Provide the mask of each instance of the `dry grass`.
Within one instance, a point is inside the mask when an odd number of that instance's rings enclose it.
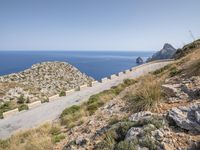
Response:
[[[186,75],[190,77],[193,76],[200,76],[200,59],[196,59],[198,60],[195,60],[188,65],[185,69],[184,71]]]
[[[136,81],[135,80],[127,79],[123,81],[125,82],[116,86],[115,86],[110,89],[91,96],[88,101],[84,103],[79,106],[75,105],[71,107],[65,109],[62,113],[60,117],[61,121],[61,124],[66,126],[67,128],[71,128],[81,123],[84,119],[84,118],[94,114],[97,110],[100,107],[110,100],[111,100],[127,87],[131,85],[136,83]]]
[[[130,104],[131,109],[133,112],[137,112],[147,110],[151,110],[157,108],[158,103],[161,101],[162,94],[161,92],[161,88],[162,80],[160,80],[156,79],[153,75],[147,75],[140,79],[140,83],[138,85],[135,90],[129,92],[125,97],[128,101]]]
[[[49,150],[53,148],[54,143],[58,142],[65,137],[61,134],[61,132],[60,125],[56,124],[58,125],[53,126],[50,124],[45,124],[37,128],[22,132],[20,132],[10,137],[9,139],[5,140],[0,140],[0,150]]]

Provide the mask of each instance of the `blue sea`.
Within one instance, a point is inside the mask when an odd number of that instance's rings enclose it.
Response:
[[[100,80],[101,78],[110,76],[112,74],[128,69],[137,65],[135,61],[138,56],[142,57],[145,60],[153,54],[153,51],[144,52],[118,51],[0,51],[0,75],[4,75],[12,73],[16,73],[24,70],[31,67],[33,64],[41,62],[50,61],[64,61],[69,63],[73,65],[78,68],[81,72],[83,72],[97,80]]]

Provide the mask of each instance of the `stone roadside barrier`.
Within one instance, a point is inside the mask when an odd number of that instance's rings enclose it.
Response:
[[[19,112],[18,108],[11,110],[3,113],[3,117],[6,118],[14,115],[19,113]]]
[[[125,70],[124,72],[125,74],[130,73],[130,72],[129,68],[128,70]]]
[[[117,76],[120,76],[124,74],[123,72],[119,72],[118,74],[117,72]]]
[[[66,95],[68,95],[76,91],[74,90],[76,89],[70,89],[72,90],[65,91]]]
[[[82,90],[88,87],[88,85],[86,84],[81,86],[80,85],[79,89]]]
[[[110,79],[113,79],[117,77],[117,76],[118,75],[114,74],[110,76]]]
[[[42,104],[41,101],[35,101],[35,102],[28,104],[27,104],[29,109],[36,107]]]
[[[103,83],[109,80],[106,76],[105,78],[103,78],[101,79],[101,83]]]
[[[91,82],[90,86],[92,86],[90,87],[94,86],[99,83],[98,81],[95,81]]]
[[[57,99],[58,97],[59,99],[59,94],[56,94],[56,95],[49,97],[49,101],[52,101]]]

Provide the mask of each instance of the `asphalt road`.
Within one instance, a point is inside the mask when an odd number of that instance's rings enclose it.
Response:
[[[1,139],[5,139],[9,137],[13,134],[21,130],[24,130],[39,126],[40,125],[46,122],[51,121],[57,119],[64,109],[71,106],[75,104],[78,104],[84,101],[85,101],[92,95],[111,88],[111,87],[123,82],[124,79],[131,78],[135,78],[148,73],[149,72],[154,71],[172,62],[168,61],[165,61],[167,62],[160,62],[148,63],[138,67],[129,73],[125,74],[123,74],[120,76],[110,80],[104,83],[99,83],[92,87],[88,87],[80,91],[75,92],[67,96],[58,98],[57,100],[52,101],[48,103],[45,103],[35,108],[31,109],[27,111],[21,112],[13,116],[3,119],[0,120],[0,137]]]

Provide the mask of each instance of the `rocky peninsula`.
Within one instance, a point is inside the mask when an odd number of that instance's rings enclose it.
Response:
[[[76,68],[70,64],[65,62],[58,62],[54,61],[56,62],[44,62],[36,64],[34,64],[31,68],[18,73],[15,73],[3,76],[0,77],[0,102],[3,103],[7,101],[12,101],[17,102],[21,96],[27,103],[32,102],[38,100],[47,100],[49,96],[54,96],[52,95],[58,94],[62,91],[64,91],[72,89],[85,84],[89,84],[90,82],[94,80],[94,79],[81,72]]]

